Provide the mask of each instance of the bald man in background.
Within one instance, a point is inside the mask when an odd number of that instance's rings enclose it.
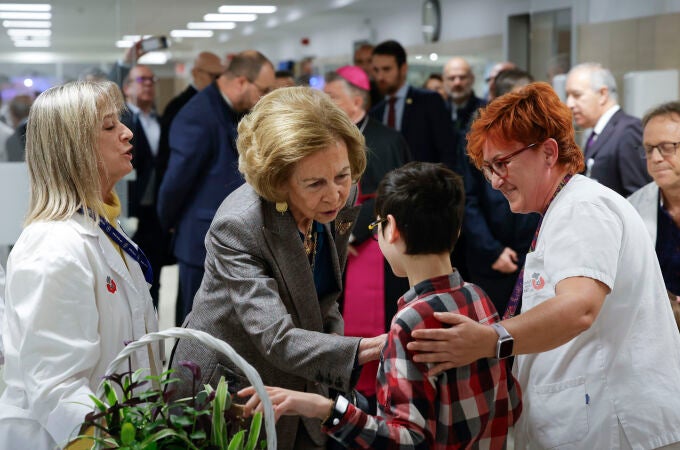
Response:
[[[454,57],[447,62],[443,70],[443,85],[448,97],[447,106],[451,113],[451,117],[454,127],[457,132],[467,133],[476,111],[486,103],[483,99],[476,97],[473,88],[475,77],[469,64],[465,59],[458,57]]]
[[[165,108],[161,121],[161,134],[160,145],[168,149],[167,155],[169,153],[169,146],[168,139],[170,127],[173,120],[182,107],[197,93],[212,83],[224,72],[225,68],[222,64],[220,58],[214,53],[205,51],[198,54],[194,61],[191,71],[192,81],[184,91],[172,99]]]

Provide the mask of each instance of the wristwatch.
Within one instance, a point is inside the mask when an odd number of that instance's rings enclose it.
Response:
[[[322,420],[322,425],[326,427],[333,427],[338,425],[345,414],[347,410],[349,405],[349,401],[342,395],[338,395],[336,398],[331,411],[328,417],[323,421]]]
[[[491,325],[499,336],[496,346],[496,359],[504,359],[510,357],[513,353],[514,339],[502,325],[498,323],[493,323]]]

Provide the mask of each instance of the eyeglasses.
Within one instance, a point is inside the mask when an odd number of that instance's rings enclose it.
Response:
[[[248,80],[249,82],[257,88],[260,93],[260,96],[264,96],[270,92],[272,91],[271,87],[264,87],[264,88],[260,86],[254,81]]]
[[[368,225],[368,229],[371,233],[372,238],[376,241],[378,241],[378,225],[383,224],[381,223],[385,223],[389,220],[387,218],[383,218],[381,219],[377,219]]]
[[[154,76],[141,76],[133,78],[133,81],[138,82],[136,83],[142,84],[145,82],[149,82],[153,84],[155,84],[158,80],[158,78]]]
[[[651,159],[653,155],[654,150],[657,149],[663,158],[667,158],[671,157],[676,153],[678,145],[680,145],[680,142],[662,142],[656,145],[643,145],[641,148],[642,152],[642,156],[647,159]]]
[[[481,169],[486,179],[490,182],[492,181],[492,175],[495,174],[500,178],[505,178],[508,174],[508,163],[515,157],[526,150],[531,149],[540,143],[536,142],[511,153],[503,157],[495,158],[490,162],[484,162]]]

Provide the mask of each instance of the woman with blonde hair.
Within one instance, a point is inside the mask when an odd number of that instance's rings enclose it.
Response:
[[[116,84],[108,82],[74,82],[48,89],[35,100],[28,118],[26,156],[30,182],[30,202],[25,227],[10,255],[7,266],[5,310],[2,332],[5,354],[5,380],[8,386],[0,399],[0,448],[54,449],[63,447],[78,434],[85,415],[94,407],[91,399],[107,367],[127,342],[157,329],[157,321],[149,292],[151,273],[144,254],[123,233],[116,220],[120,212],[120,202],[114,190],[115,183],[132,170],[131,131],[118,120],[124,103]],[[158,353],[149,347],[149,352],[139,352],[132,357],[133,369],[143,367],[159,368]]]
[[[342,336],[344,328],[337,301],[342,288],[342,273],[346,261],[348,240],[360,209],[355,206],[357,181],[364,170],[366,163],[363,135],[347,116],[324,93],[305,87],[277,89],[261,99],[238,127],[239,169],[247,182],[227,197],[215,215],[206,239],[205,275],[185,326],[205,331],[229,343],[256,368],[265,384],[328,395],[329,388],[349,392],[358,378],[360,364],[377,359],[385,336],[366,339]],[[237,390],[250,384],[240,371],[224,357],[189,340],[180,340],[173,356],[173,367],[181,360],[193,360],[203,369],[201,383],[216,384],[221,375],[228,380],[230,389]],[[325,448],[326,436],[321,432],[320,421],[290,416],[279,420],[277,441],[279,450]],[[181,395],[189,392],[191,375],[180,369],[179,374],[186,378]]]

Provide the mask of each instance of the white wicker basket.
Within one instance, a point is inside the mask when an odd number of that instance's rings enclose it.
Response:
[[[277,446],[275,424],[275,418],[271,402],[260,377],[256,370],[228,344],[202,331],[184,328],[173,327],[165,330],[146,334],[139,339],[128,344],[109,365],[106,370],[106,375],[112,375],[120,363],[124,361],[137,349],[150,343],[163,340],[167,338],[190,338],[195,339],[211,349],[221,352],[240,368],[254,388],[261,399],[264,410],[264,417],[267,445],[267,450],[276,450]],[[98,386],[97,397],[102,398],[103,392],[103,382]]]

